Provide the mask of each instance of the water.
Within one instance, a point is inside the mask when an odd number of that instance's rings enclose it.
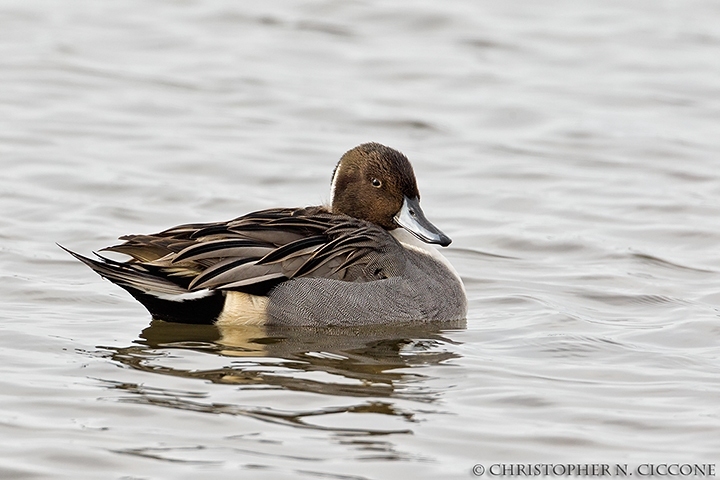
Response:
[[[471,478],[473,464],[591,462],[636,466],[649,462],[716,463],[720,449],[720,319],[720,177],[716,155],[720,148],[720,8],[715,1],[385,2],[282,1],[256,4],[199,0],[100,2],[0,1],[0,383],[0,478],[144,479],[227,478]],[[111,244],[121,234],[154,232],[180,223],[221,220],[262,208],[326,202],[332,167],[343,151],[372,139],[403,150],[415,164],[427,216],[455,241],[445,252],[465,280],[471,307],[465,324],[344,331],[231,330],[152,323],[142,306],[55,247],[54,241],[84,253]]]

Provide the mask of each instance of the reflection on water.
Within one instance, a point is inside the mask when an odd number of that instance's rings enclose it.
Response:
[[[106,347],[112,359],[134,369],[154,373],[238,386],[245,389],[269,388],[346,397],[371,398],[375,400],[341,407],[326,407],[316,410],[287,412],[261,407],[244,407],[205,401],[207,395],[201,392],[172,390],[105,380],[108,386],[130,394],[124,401],[209,413],[243,415],[290,426],[342,432],[361,432],[373,434],[405,433],[409,430],[397,430],[338,428],[312,424],[306,420],[315,416],[342,413],[371,413],[399,417],[407,421],[414,421],[414,413],[401,410],[391,401],[383,402],[377,398],[403,398],[424,403],[435,403],[442,393],[421,385],[426,376],[407,368],[429,365],[437,365],[460,356],[446,347],[454,343],[442,333],[466,328],[463,320],[425,325],[320,328],[314,327],[221,327],[202,325],[185,325],[154,321],[142,331],[136,345],[125,347]],[[229,364],[209,369],[183,368],[173,365],[172,359],[189,350],[228,359]]]

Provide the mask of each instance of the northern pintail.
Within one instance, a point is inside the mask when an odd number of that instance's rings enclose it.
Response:
[[[125,242],[102,250],[129,255],[129,260],[121,262],[99,255],[94,259],[66,250],[103,277],[122,287],[147,308],[154,318],[173,322],[226,325],[332,325],[382,324],[463,319],[467,314],[467,302],[464,287],[457,272],[432,244],[448,246],[452,240],[426,219],[419,203],[420,196],[411,164],[401,152],[377,143],[365,143],[345,153],[334,169],[331,185],[331,206],[269,209],[251,213],[226,222],[181,225],[153,235],[129,235],[120,238]]]

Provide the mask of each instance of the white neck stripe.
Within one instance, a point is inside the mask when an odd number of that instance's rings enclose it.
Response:
[[[335,170],[331,184],[330,200],[331,210],[332,212],[332,206],[334,202],[335,197],[336,187],[337,180],[339,175],[340,165],[338,165]]]

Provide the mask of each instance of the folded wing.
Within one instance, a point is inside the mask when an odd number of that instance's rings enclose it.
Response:
[[[403,249],[387,231],[371,223],[345,216],[332,214],[322,206],[298,209],[271,209],[252,213],[227,222],[181,225],[153,235],[131,235],[120,238],[126,242],[103,250],[128,255],[131,259],[123,263],[100,256],[98,261],[73,254],[101,275],[120,285],[151,293],[169,294],[211,290],[237,290],[255,294],[265,294],[278,283],[300,277],[320,277],[352,282],[363,282],[383,279],[402,274],[404,263]]]

